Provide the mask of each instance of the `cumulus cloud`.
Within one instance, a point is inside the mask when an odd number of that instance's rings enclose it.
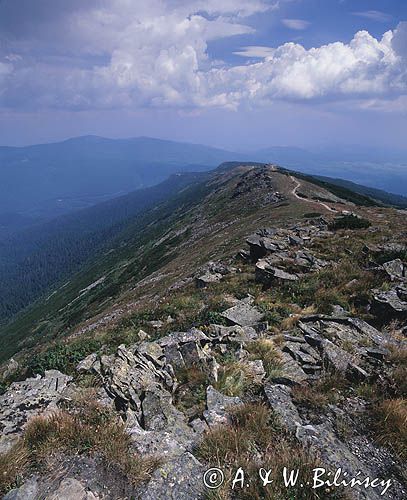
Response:
[[[349,43],[338,42],[308,49],[299,44],[287,43],[278,47],[245,47],[236,53],[245,57],[257,57],[259,61],[233,66],[224,62],[212,60],[208,55],[208,43],[218,39],[253,33],[246,17],[276,7],[279,2],[256,0],[155,0],[140,3],[132,0],[92,0],[88,2],[53,0],[41,0],[36,23],[25,33],[18,23],[9,22],[0,26],[8,42],[3,44],[3,57],[0,61],[0,101],[3,106],[80,109],[106,108],[173,107],[181,109],[198,109],[209,107],[237,108],[241,106],[259,106],[274,100],[353,99],[393,99],[406,94],[407,23],[400,23],[396,30],[385,33],[379,40],[364,31],[359,31]],[[15,0],[15,5],[26,0]],[[50,10],[42,9],[46,3]]]
[[[310,22],[300,19],[283,19],[282,22],[285,26],[291,29],[296,30],[304,30],[308,27],[310,26]]]

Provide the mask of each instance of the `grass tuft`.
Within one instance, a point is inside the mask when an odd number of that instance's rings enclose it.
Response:
[[[35,417],[28,422],[23,436],[6,455],[0,455],[0,492],[5,492],[20,482],[30,471],[45,468],[49,458],[57,453],[86,454],[101,457],[107,466],[114,466],[134,484],[138,484],[148,478],[156,467],[158,460],[154,458],[145,458],[140,456],[132,450],[130,437],[126,432],[123,422],[108,409],[103,407],[92,401],[85,403],[79,400],[70,410],[61,410],[45,415]]]

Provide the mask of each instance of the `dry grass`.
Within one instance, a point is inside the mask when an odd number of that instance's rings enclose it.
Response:
[[[292,391],[293,399],[299,404],[306,407],[317,409],[323,408],[329,404],[337,403],[341,396],[341,391],[346,387],[346,381],[338,374],[330,374],[328,373],[315,381],[312,385],[303,385],[294,387]]]
[[[34,417],[27,425],[23,436],[17,444],[7,454],[0,457],[0,491],[4,492],[14,485],[30,470],[40,470],[46,468],[46,463],[53,454],[62,453],[97,455],[102,458],[108,467],[113,466],[119,470],[130,482],[137,484],[147,479],[155,468],[158,462],[155,458],[142,458],[131,449],[130,436],[126,433],[123,423],[111,411],[92,402],[86,404],[79,402],[69,410],[60,410],[50,414]]]
[[[274,341],[269,339],[259,339],[254,341],[247,344],[246,348],[250,355],[250,360],[255,360],[260,359],[263,363],[264,368],[266,372],[266,377],[276,376],[281,370],[281,357],[279,353],[276,349]]]
[[[4,494],[9,490],[19,485],[22,481],[22,479],[30,465],[30,454],[22,441],[20,441],[9,451],[4,454],[0,454],[0,494]]]
[[[231,396],[240,396],[248,389],[252,382],[250,375],[245,365],[239,362],[232,362],[220,367],[222,368],[219,371],[218,380],[216,384],[214,384],[216,389],[226,395]]]
[[[312,469],[320,465],[310,453],[288,437],[282,430],[277,419],[271,411],[263,405],[255,404],[246,404],[233,412],[231,425],[214,429],[207,433],[198,450],[199,457],[209,465],[219,467],[225,472],[226,480],[224,486],[214,494],[208,492],[207,498],[222,500],[232,498],[231,491],[231,481],[238,468],[243,467],[250,487],[234,490],[232,497],[247,500],[287,500],[291,499],[302,500],[308,500],[320,498],[341,498],[339,493],[331,494],[326,490],[317,493],[308,486],[301,488],[300,483],[306,484],[306,480],[311,477]],[[289,488],[285,487],[282,480],[282,472],[284,467],[300,470],[300,479],[296,487]],[[264,487],[258,473],[259,468],[272,470],[270,478],[274,482]]]
[[[191,368],[177,370],[176,375],[179,385],[174,395],[177,408],[184,412],[189,417],[195,416],[201,413],[205,409],[206,393],[206,388],[209,383],[207,374],[197,367],[189,367]]]
[[[374,424],[377,432],[379,442],[391,447],[401,460],[407,460],[407,400],[403,398],[385,400],[379,403],[374,410],[374,416],[375,420]]]
[[[395,395],[402,397],[407,397],[407,350],[399,347],[389,346],[390,353],[387,359],[393,366],[390,372],[390,378],[393,390]]]

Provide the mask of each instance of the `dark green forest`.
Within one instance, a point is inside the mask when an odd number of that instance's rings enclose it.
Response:
[[[0,242],[0,322],[4,322],[37,299],[43,296],[56,284],[62,285],[64,280],[86,263],[88,259],[107,251],[113,240],[131,221],[135,222],[143,213],[179,192],[187,186],[203,180],[207,174],[183,174],[171,176],[167,181],[153,187],[139,190],[119,198],[56,219],[50,222],[32,227]]]

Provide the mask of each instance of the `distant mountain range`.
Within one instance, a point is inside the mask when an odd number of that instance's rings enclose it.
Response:
[[[407,154],[400,152],[385,152],[377,150],[364,150],[355,146],[349,149],[337,149],[313,152],[291,147],[274,147],[250,153],[236,153],[206,146],[143,137],[130,139],[109,139],[93,136],[84,136],[57,143],[20,147],[0,147],[0,239],[27,227],[79,209],[85,208],[132,191],[158,184],[177,172],[195,172],[211,170],[223,162],[234,161],[254,161],[277,164],[309,174],[343,179],[372,188],[402,195],[407,194]],[[386,192],[380,201],[406,206],[407,202],[404,198],[392,198]],[[353,185],[351,189],[359,189]]]
[[[137,189],[157,184],[175,172],[208,170],[215,167],[224,161],[235,159],[243,159],[244,156],[210,147],[148,138],[121,139],[115,140],[92,136],[86,136],[67,140],[63,142],[22,147],[0,147],[0,213],[17,213],[39,218],[51,217],[89,206],[113,197],[119,196]]]

